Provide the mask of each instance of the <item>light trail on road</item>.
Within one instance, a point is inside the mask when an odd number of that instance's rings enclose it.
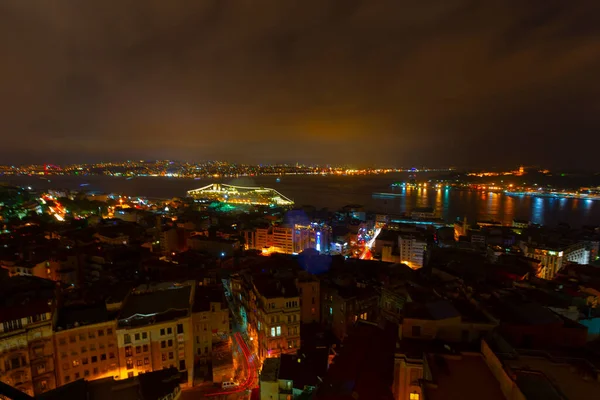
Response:
[[[372,257],[371,251],[370,251],[376,240],[381,231],[381,228],[377,228],[374,233],[373,237],[366,243],[364,248],[359,258],[364,260],[365,259],[371,259]]]
[[[252,357],[252,354],[248,348],[241,334],[238,332],[234,334],[234,336],[244,356],[247,372],[246,381],[236,389],[213,393],[205,394],[206,397],[211,397],[223,395],[226,395],[243,392],[244,391],[253,389],[255,382],[255,371],[253,362],[249,359]]]

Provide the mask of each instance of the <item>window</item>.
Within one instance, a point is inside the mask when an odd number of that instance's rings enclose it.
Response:
[[[87,352],[87,348],[86,346],[82,346],[81,349],[81,353],[83,353]]]
[[[184,333],[183,324],[177,324],[177,334],[182,334]]]
[[[93,373],[94,375],[98,374],[98,368],[96,367],[94,368],[93,369]]]
[[[137,367],[141,367],[142,365],[142,360],[140,359],[141,360],[137,360],[136,363]]]
[[[271,327],[271,337],[275,337],[276,336],[276,332],[275,327]]]
[[[98,357],[96,356],[92,356],[91,358],[91,362],[94,363],[96,363],[98,361]]]
[[[162,360],[163,362],[167,360],[167,358],[166,353],[163,353],[162,356]]]
[[[136,346],[135,349],[136,354],[140,354],[141,352],[141,346]]]
[[[172,347],[173,345],[173,341],[174,340],[170,339],[168,341],[168,347]]]
[[[142,339],[147,339],[148,335],[147,332],[142,332]]]
[[[130,372],[128,372],[128,378],[133,378],[134,376],[134,372],[132,371]]]
[[[418,393],[410,393],[409,396],[409,400],[419,400],[420,398],[420,394]]]
[[[78,372],[77,371],[74,375],[74,379],[79,379],[80,377],[80,373]]]
[[[83,357],[82,359],[82,363],[83,365],[87,365],[89,362],[88,358],[87,357]]]
[[[419,337],[421,334],[421,327],[419,326],[413,326],[412,329],[412,336],[415,337]]]
[[[76,338],[75,335],[71,335],[70,337],[69,335],[69,341],[70,343],[74,343],[76,342]]]
[[[87,370],[84,370],[84,377],[89,377],[90,373],[89,374],[89,370],[85,369]]]
[[[140,333],[136,333],[135,336],[135,340],[138,341],[140,340]]]
[[[169,327],[167,329],[167,334],[171,335],[172,333],[172,329],[173,328]]]
[[[277,336],[281,336],[281,326],[277,326],[276,328],[277,332]]]
[[[59,341],[59,345],[66,345],[66,339],[64,338],[60,338]]]
[[[73,360],[72,363],[73,367],[78,367],[80,365],[80,361],[77,359],[75,360]]]
[[[95,332],[90,331],[89,333],[88,331],[88,337],[91,339],[95,338]]]
[[[173,352],[169,352],[169,359],[173,359],[174,357],[174,353]]]
[[[105,353],[100,355],[101,359],[100,357],[101,361],[105,361],[107,358]]]
[[[66,358],[67,357],[67,353],[65,352],[61,352],[61,358]]]
[[[126,367],[129,371],[129,369],[133,369],[133,360],[131,359],[127,359],[126,363]]]
[[[143,346],[143,352],[147,352],[148,350],[148,345],[146,344],[144,345]]]
[[[146,357],[144,359],[144,365],[149,365],[149,359],[150,358]]]
[[[185,370],[186,368],[185,360],[180,360],[179,365],[179,370]]]
[[[104,330],[98,330],[98,337],[103,337],[104,335]]]
[[[85,341],[86,339],[86,335],[82,333],[83,334],[79,334],[79,340],[81,341]]]
[[[315,297],[312,297],[312,305],[315,305]]]
[[[329,307],[329,313],[331,316],[333,312],[333,308],[331,307]]]
[[[164,329],[160,329],[160,335],[163,336],[165,335],[165,329],[163,328]]]
[[[116,358],[115,357],[115,353],[114,352],[110,352],[109,354],[109,358],[112,359]]]
[[[127,346],[126,348],[125,346],[125,353],[126,357],[131,357],[132,355],[132,348],[131,346]]]
[[[107,335],[112,335],[113,331],[112,328],[107,328],[107,332],[106,330]]]
[[[129,334],[125,334],[124,337],[124,343],[127,344],[131,343],[131,338]]]
[[[204,349],[205,354],[208,354],[208,346],[205,346]]]
[[[162,340],[164,341],[161,341],[161,348],[165,348],[166,346],[166,341]]]
[[[64,380],[65,380],[65,384],[66,383],[70,382],[70,377],[71,376],[67,375]]]

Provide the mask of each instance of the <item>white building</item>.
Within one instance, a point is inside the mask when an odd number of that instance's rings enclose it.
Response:
[[[400,235],[398,239],[398,245],[400,257],[400,261],[414,269],[418,269],[424,267],[427,248],[427,242],[422,237],[415,235]]]
[[[531,243],[522,242],[520,247],[526,256],[540,261],[540,265],[543,267],[539,275],[540,278],[547,279],[553,279],[557,272],[568,262],[580,264],[588,264],[590,261],[590,251],[586,248],[585,243],[581,242],[566,246],[547,247]]]

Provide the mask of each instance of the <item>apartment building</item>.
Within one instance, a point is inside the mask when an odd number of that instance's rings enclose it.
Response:
[[[590,260],[590,252],[586,247],[585,242],[580,242],[562,246],[547,246],[534,243],[522,242],[520,246],[525,256],[540,261],[540,265],[543,267],[540,272],[539,277],[545,279],[551,280],[562,267],[568,262],[580,264],[588,264]]]
[[[300,346],[300,298],[294,280],[290,279],[286,280],[275,279],[264,276],[256,276],[252,278],[253,286],[253,294],[251,298],[257,310],[257,319],[248,321],[253,324],[252,329],[257,334],[258,346],[258,354],[261,359],[267,357],[275,357],[284,353],[295,353]]]
[[[244,232],[246,248],[260,250],[266,253],[279,253],[290,254],[299,253],[307,249],[313,249],[322,252],[328,252],[331,235],[331,229],[328,225],[310,224],[305,225],[297,224],[290,226],[284,226],[262,227],[252,230]]]
[[[55,306],[55,286],[53,282],[32,277],[13,277],[0,285],[0,348],[0,381],[32,396],[43,393],[56,387],[55,371],[54,366],[52,332],[52,319]]]
[[[54,342],[55,352],[57,385],[60,386],[82,378],[92,380],[109,377],[119,377],[119,356],[117,342],[117,334],[116,313],[107,311],[105,304],[88,305],[83,304],[62,307],[58,312],[58,316],[55,325]]]
[[[194,353],[192,319],[192,307],[195,291],[195,281],[190,281],[183,284],[166,282],[154,285],[142,285],[132,291],[125,300],[117,322],[117,339],[120,369],[119,374],[121,379],[129,378],[146,372],[159,370],[165,368],[174,367],[188,376],[187,385],[192,385],[193,381]]]
[[[193,342],[193,352],[195,361],[205,364],[211,357],[213,349],[213,344],[219,343],[227,339],[230,332],[230,316],[229,309],[223,298],[223,292],[219,287],[211,288],[202,286],[198,286],[195,291],[194,305],[192,310]]]
[[[420,269],[426,264],[427,244],[425,239],[418,235],[400,235],[398,238],[398,244],[400,261],[413,269]]]
[[[301,273],[297,281],[298,292],[300,299],[300,321],[305,324],[316,322],[316,323],[320,322],[320,316],[321,312],[320,305],[320,282],[316,276],[308,273]]]

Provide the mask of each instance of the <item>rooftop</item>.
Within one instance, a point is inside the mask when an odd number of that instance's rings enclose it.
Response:
[[[92,305],[84,304],[79,304],[61,307],[58,312],[58,319],[56,325],[56,329],[70,329],[78,326],[95,324],[107,321],[116,317],[117,316],[108,312],[104,303],[100,303]]]
[[[260,294],[266,298],[290,298],[299,296],[295,283],[292,279],[274,279],[267,276],[259,275],[261,276],[253,276],[253,283]]]
[[[184,317],[189,314],[190,304],[191,286],[172,286],[168,289],[163,289],[142,293],[132,292],[125,301],[119,316],[119,326],[129,325],[133,324],[138,325],[143,325],[151,323]]]
[[[317,390],[316,399],[341,400],[361,398],[367,399],[392,400],[393,396],[391,389],[393,379],[394,349],[397,336],[397,326],[389,325],[384,329],[369,323],[359,322],[345,340],[342,348],[335,358],[322,384]]]
[[[456,356],[443,356],[439,354],[427,354],[427,360],[432,376],[433,385],[427,383],[424,388],[425,396],[428,400],[467,400],[472,399],[501,400],[505,399],[499,383],[489,369],[480,353],[466,353]]]
[[[280,362],[280,358],[266,358],[263,364],[260,376],[261,381],[269,382],[273,382],[277,381],[279,373]]]
[[[278,378],[282,380],[292,380],[294,388],[302,389],[306,386],[317,386],[319,379],[323,379],[327,372],[328,364],[328,359],[329,353],[327,348],[317,349],[308,352],[302,351],[297,354],[281,354]]]
[[[570,400],[589,399],[591,394],[600,392],[600,383],[597,378],[597,370],[583,358],[561,357],[552,357],[541,352],[535,353],[531,352],[532,356],[520,354],[518,358],[503,360],[504,364],[516,374],[516,383],[528,399],[536,400],[540,399],[561,399],[565,397]]]

